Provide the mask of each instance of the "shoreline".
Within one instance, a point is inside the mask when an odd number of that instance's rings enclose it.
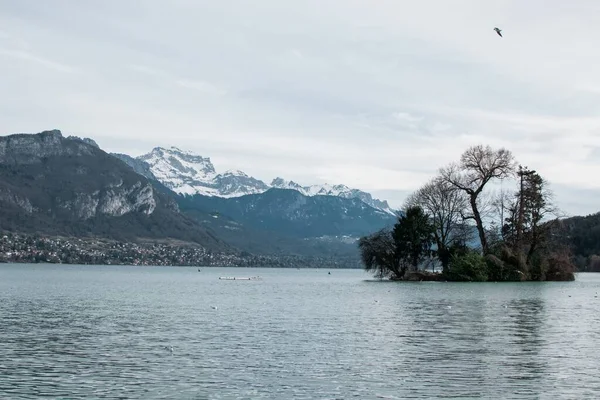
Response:
[[[445,276],[442,272],[434,273],[426,271],[407,271],[406,275],[402,278],[397,278],[391,277],[387,279],[393,282],[441,282],[445,283],[452,282],[484,283],[489,283],[510,282],[514,283],[529,282],[572,282],[576,280],[575,277],[576,272],[573,273],[572,279],[552,279],[536,280],[524,279],[490,280],[481,281],[469,279],[452,279],[451,277]]]
[[[286,254],[252,254],[244,251],[232,250],[231,252],[210,250],[194,243],[186,243],[167,241],[153,241],[123,242],[112,239],[83,237],[78,238],[7,233],[0,233],[0,262],[17,263],[36,263],[98,265],[186,266],[197,267],[205,266],[232,267],[250,267],[254,266],[296,268],[302,268],[308,265],[331,269],[346,268],[360,268],[358,257],[333,257]]]
[[[73,266],[96,267],[112,266],[123,267],[154,267],[177,268],[200,268],[205,269],[218,268],[265,269],[283,269],[290,270],[294,269],[299,270],[362,270],[362,268],[354,267],[347,267],[343,266],[329,267],[299,266],[284,266],[254,265],[250,266],[230,265],[186,265],[156,264],[135,264],[115,263],[111,264],[95,263],[76,263],[48,262],[42,261],[38,262],[22,261],[8,261],[0,260],[0,267],[3,265],[64,265]]]

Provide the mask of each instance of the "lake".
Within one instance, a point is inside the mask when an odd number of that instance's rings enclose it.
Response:
[[[324,270],[211,268],[151,267],[0,264],[0,399],[54,398],[311,399],[499,398],[600,398],[600,274],[578,274],[576,282],[548,283],[407,283],[379,282],[361,270]],[[219,276],[261,276],[261,281],[218,280]]]

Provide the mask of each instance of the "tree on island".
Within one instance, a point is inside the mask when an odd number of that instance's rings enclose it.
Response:
[[[428,258],[435,258],[442,266],[442,274],[431,274],[419,273],[419,279],[433,279],[479,281],[573,280],[575,269],[567,249],[555,239],[552,232],[559,216],[557,208],[553,204],[547,181],[536,172],[517,165],[511,152],[503,148],[495,150],[488,146],[479,145],[468,148],[462,155],[459,163],[453,163],[439,170],[439,174],[409,197],[403,208],[404,212],[392,230],[383,230],[359,240],[359,247],[364,266],[367,271],[374,271],[379,278],[409,279]],[[518,178],[518,188],[511,196],[502,193],[494,199],[491,193],[484,191],[492,180]],[[492,199],[499,222],[492,219],[486,227],[483,210],[486,206],[484,199]],[[469,248],[467,244],[474,229],[479,237],[480,249]]]
[[[466,198],[451,184],[440,177],[435,177],[414,193],[408,197],[405,203],[405,207],[412,207],[417,206],[422,208],[430,218],[433,229],[433,235],[437,249],[436,252],[441,263],[444,272],[448,272],[448,268],[451,257],[462,244],[470,238],[470,233],[467,226],[463,223],[463,214],[468,205]]]
[[[396,280],[403,279],[408,270],[416,271],[421,263],[432,255],[431,248],[434,241],[434,229],[429,217],[421,207],[417,206],[407,207],[404,213],[398,217],[398,221],[391,230],[381,230],[367,237],[362,237],[359,241],[359,246],[363,263],[367,271],[373,271],[377,277],[381,278],[385,277]]]
[[[488,183],[493,180],[507,178],[513,176],[515,171],[515,165],[514,158],[511,152],[505,149],[494,150],[489,146],[476,145],[469,148],[462,154],[460,162],[451,164],[446,167],[440,169],[441,179],[466,194],[470,207],[470,212],[462,218],[474,220],[480,239],[483,253],[487,254],[489,250],[485,227],[480,211],[479,197]]]
[[[530,170],[526,167],[519,166],[517,173],[519,187],[510,200],[504,203],[503,215],[506,215],[501,230],[501,240],[496,244],[494,253],[489,256],[490,260],[498,265],[501,261],[513,269],[506,272],[514,278],[519,277],[523,280],[572,280],[575,269],[569,253],[569,249],[554,238],[553,234],[561,216],[560,212],[553,202],[553,195],[548,186],[548,182],[535,171]]]

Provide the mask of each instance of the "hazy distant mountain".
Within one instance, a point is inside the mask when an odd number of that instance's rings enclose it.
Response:
[[[263,193],[272,188],[295,190],[306,196],[333,196],[345,198],[356,198],[376,209],[381,210],[394,216],[395,212],[386,201],[375,199],[369,193],[356,189],[352,189],[344,185],[331,185],[327,184],[319,185],[302,186],[292,181],[287,181],[282,178],[276,178],[269,184],[250,176],[239,170],[217,173],[214,166],[209,158],[200,156],[190,152],[181,150],[175,147],[167,148],[156,147],[149,153],[130,160],[124,160],[140,173],[144,172],[145,176],[150,177],[146,169],[159,181],[176,193],[187,195],[199,194],[205,196],[213,196],[225,198],[231,198],[251,194]],[[123,155],[114,155],[123,159]],[[145,166],[135,162],[143,162]]]

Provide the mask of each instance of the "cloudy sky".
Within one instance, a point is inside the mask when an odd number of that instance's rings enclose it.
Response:
[[[457,159],[466,147],[478,143],[508,147],[522,163],[537,170],[551,182],[559,204],[568,214],[585,214],[600,211],[600,44],[600,2],[594,0],[567,2],[560,0],[453,0],[300,0],[219,0],[92,0],[0,0],[0,135],[58,128],[64,133],[94,138],[104,150],[140,155],[157,146],[177,146],[212,158],[217,170],[240,169],[267,182],[278,175],[302,183],[342,183],[371,192],[397,206],[444,164]],[[495,25],[504,30],[502,39],[493,30]]]

